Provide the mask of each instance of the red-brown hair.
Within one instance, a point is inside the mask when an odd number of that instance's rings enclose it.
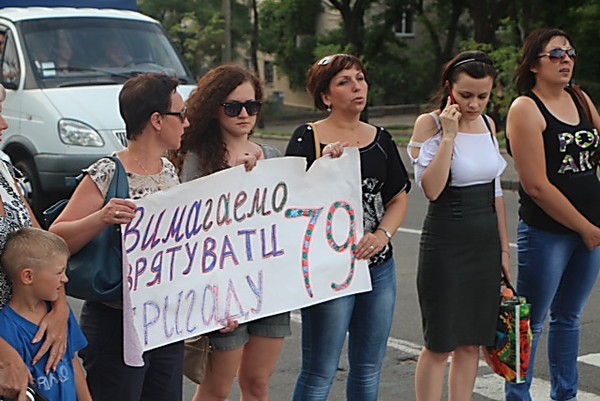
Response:
[[[337,54],[322,58],[313,64],[308,73],[307,84],[307,90],[313,98],[315,107],[320,110],[324,110],[328,108],[323,102],[321,95],[328,93],[331,81],[336,74],[343,70],[355,67],[361,70],[368,84],[366,69],[361,61],[355,56],[344,54]]]

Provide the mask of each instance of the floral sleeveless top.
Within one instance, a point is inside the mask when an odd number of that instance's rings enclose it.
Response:
[[[9,234],[22,228],[32,226],[32,221],[28,211],[23,201],[14,188],[14,178],[21,178],[22,174],[10,164],[4,161],[0,160],[0,169],[4,170],[4,173],[0,173],[0,197],[3,203],[5,212],[4,215],[0,215],[0,255],[4,248],[6,240]],[[4,269],[0,263],[0,310],[7,304],[11,296],[12,287]],[[13,180],[12,183],[8,181],[8,173]]]

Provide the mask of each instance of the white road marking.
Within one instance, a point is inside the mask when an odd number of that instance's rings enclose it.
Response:
[[[407,228],[399,227],[401,228],[398,228],[397,232],[401,232],[420,236],[422,234],[422,230]],[[517,248],[517,244],[515,243],[509,242],[509,246],[516,249]]]
[[[492,373],[478,376],[475,385],[475,392],[493,400],[504,400],[504,380],[496,374]],[[532,384],[530,391],[533,400],[550,400],[550,383],[544,379],[535,378]],[[600,401],[600,396],[580,390],[577,392],[577,401]]]
[[[480,359],[479,368],[490,373],[479,374],[476,380],[474,392],[492,400],[504,401],[504,379],[493,373],[484,361]],[[388,340],[388,347],[409,355],[411,357],[417,358],[422,348],[422,345],[391,337]],[[533,400],[538,400],[549,399],[550,391],[550,383],[540,378],[535,378],[532,384],[530,391]],[[600,367],[600,354],[589,354],[578,357],[580,362]],[[578,401],[600,401],[599,395],[583,391],[579,389],[577,396]],[[291,313],[291,320],[296,323],[301,324],[301,316],[299,312],[295,311]]]
[[[504,379],[493,373],[478,376],[475,386],[475,392],[493,400],[504,400]],[[533,399],[549,399],[550,389],[550,382],[539,378],[535,378],[532,384],[531,393]],[[419,350],[414,353],[416,357],[420,351],[421,346],[402,340],[390,338],[387,345],[406,353],[411,354],[411,349]],[[579,362],[595,366],[600,367],[600,354],[597,353],[580,356],[578,359]],[[600,396],[579,390],[577,396],[578,401],[600,401]],[[423,230],[419,230],[401,227],[396,231],[420,236]],[[484,367],[490,370],[482,359],[479,364],[480,368]],[[516,249],[518,244],[510,242],[509,246]]]
[[[504,400],[504,379],[493,373],[486,373],[478,375],[475,385],[474,392],[492,400]],[[387,346],[416,358],[422,349],[422,345],[403,340],[390,337]],[[534,400],[549,399],[550,389],[550,382],[539,378],[535,378],[532,384],[530,392]],[[579,362],[600,367],[600,354],[589,354],[578,357]],[[600,401],[600,396],[595,394],[579,390],[577,396],[578,401]],[[400,228],[396,231],[416,235],[421,235],[422,231],[408,228]],[[299,312],[292,312],[291,317],[293,322],[301,323],[301,317]],[[491,370],[483,360],[480,360],[479,367],[491,372]],[[517,244],[513,243],[508,243],[511,248],[517,248]]]
[[[592,354],[589,354],[578,357],[578,361],[581,362],[598,367],[600,367],[600,353],[596,353]]]

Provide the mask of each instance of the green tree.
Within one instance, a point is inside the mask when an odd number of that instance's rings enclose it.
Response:
[[[181,53],[194,75],[199,76],[207,69],[215,66],[221,63],[224,44],[224,34],[225,24],[220,0],[137,0],[140,11],[160,21],[174,44]],[[252,34],[252,28],[249,9],[247,5],[232,1],[232,45],[234,49],[245,49]]]
[[[265,52],[275,55],[275,63],[283,73],[287,75],[292,88],[304,88],[307,70],[314,61],[314,51],[316,44],[316,19],[323,10],[320,0],[265,0],[259,5],[260,49]]]
[[[572,7],[569,11],[569,20],[573,21],[572,26],[566,28],[575,43],[578,53],[581,57],[577,58],[575,79],[592,97],[598,106],[600,102],[600,43],[597,38],[598,32],[598,21],[600,21],[600,4],[596,1],[577,7]]]
[[[349,53],[353,54],[359,57],[363,55],[365,44],[365,14],[376,0],[328,0],[328,3],[339,12],[342,18],[342,26],[344,34],[344,42],[349,45]]]
[[[510,15],[514,15],[513,11],[515,3],[511,0],[469,0],[467,6],[473,25],[473,38],[476,42],[483,43],[488,43],[493,45],[497,45],[496,33],[503,19]]]

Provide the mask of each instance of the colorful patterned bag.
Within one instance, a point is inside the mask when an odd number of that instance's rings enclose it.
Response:
[[[530,325],[530,313],[531,305],[527,303],[524,297],[518,296],[512,285],[506,281],[506,287],[514,292],[510,298],[501,297],[494,347],[484,347],[484,357],[488,365],[499,375],[509,382],[514,383],[521,383],[525,382],[529,365],[531,348],[533,337]]]

